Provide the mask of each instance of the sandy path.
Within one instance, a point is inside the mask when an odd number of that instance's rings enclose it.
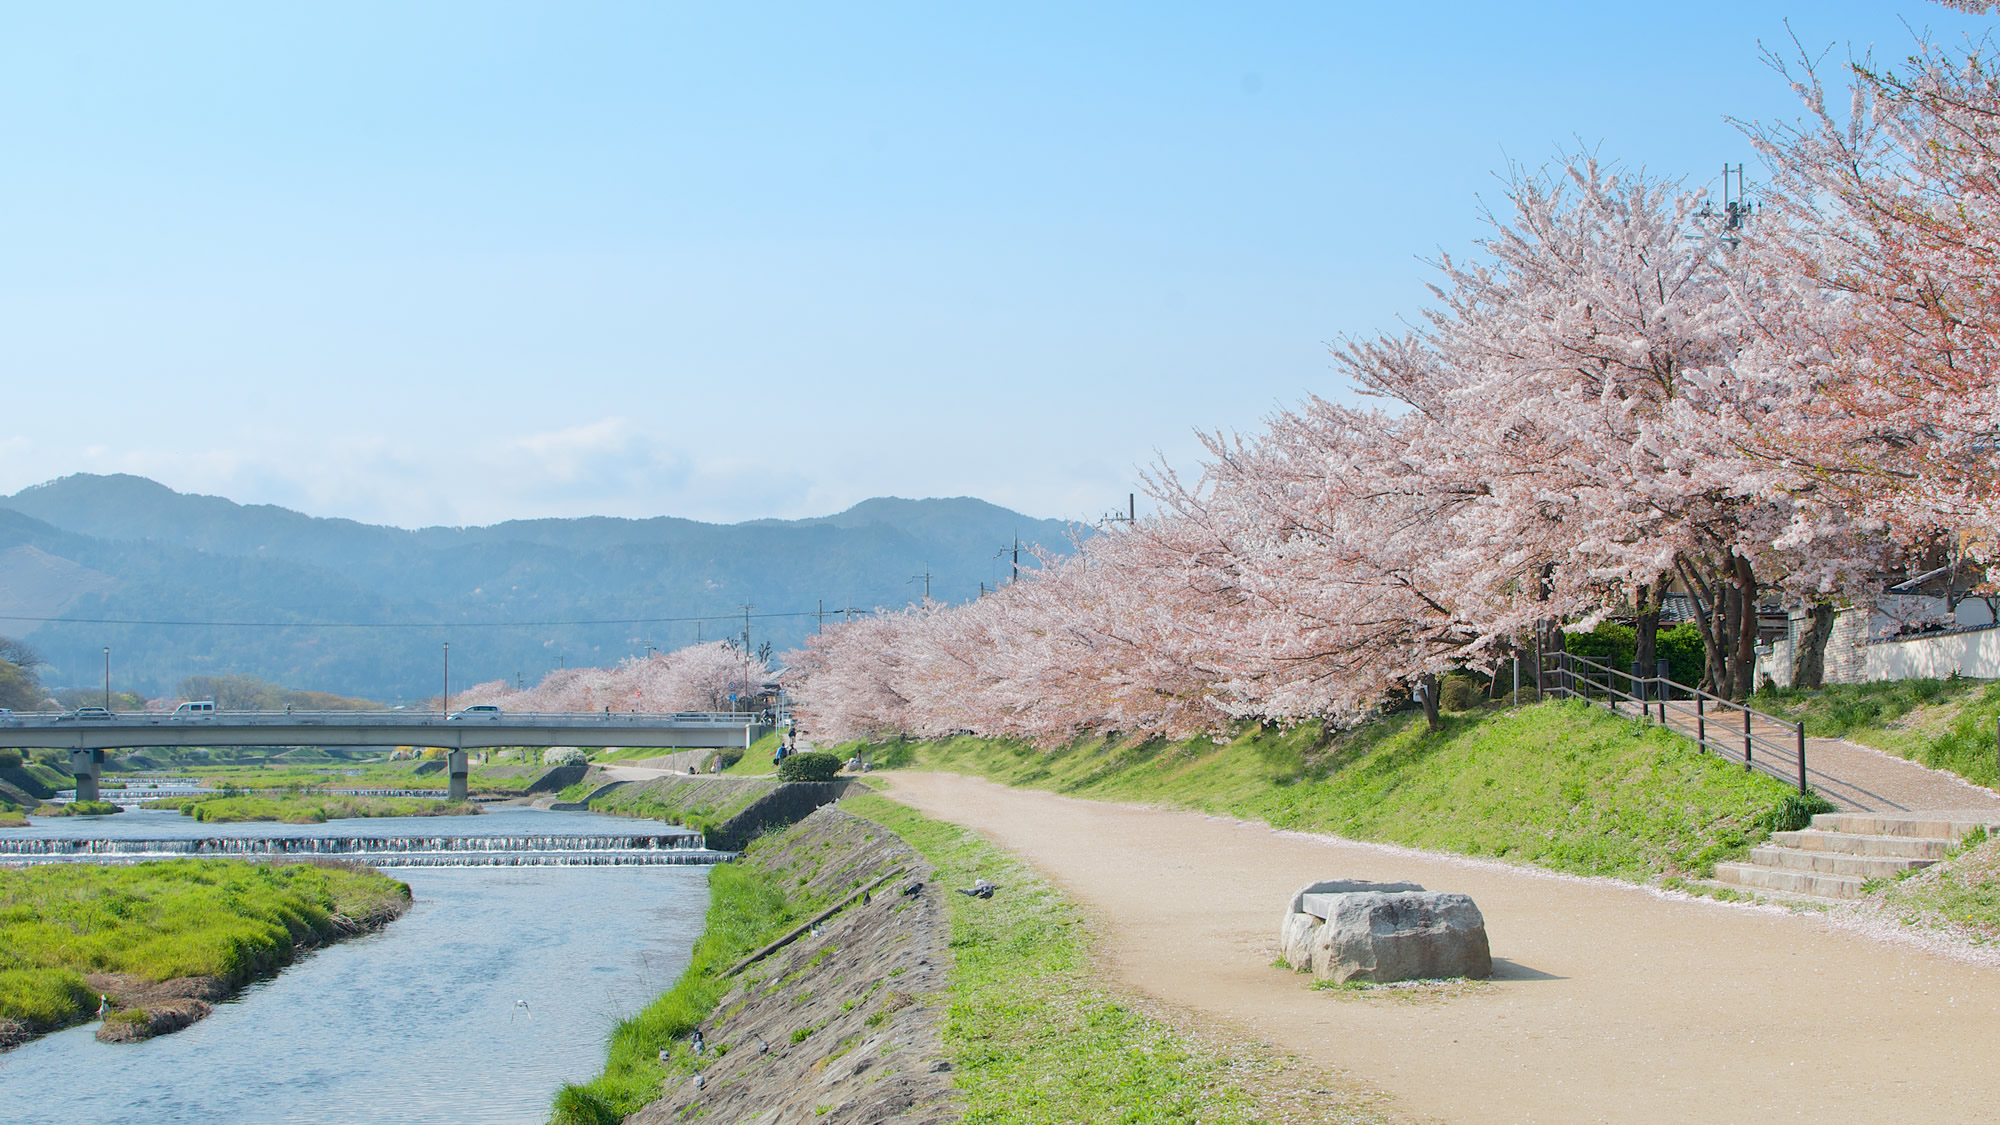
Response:
[[[2000,973],[1837,931],[1815,919],[1698,901],[1669,901],[1640,888],[1543,875],[1436,855],[1287,833],[1228,819],[1083,801],[950,775],[897,772],[889,795],[933,815],[970,826],[1041,868],[1097,915],[1109,969],[1122,984],[1174,1004],[1230,1020],[1300,1055],[1385,1088],[1408,1111],[1453,1122],[1747,1122],[1835,1120],[1960,1123],[2000,1118]],[[1309,880],[1336,877],[1402,880],[1473,895],[1487,919],[1498,980],[1475,994],[1429,1003],[1312,992],[1299,976],[1272,967],[1278,916],[1290,893]]]

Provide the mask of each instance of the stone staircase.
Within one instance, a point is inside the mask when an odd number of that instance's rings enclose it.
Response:
[[[1717,864],[1714,881],[1735,888],[1835,900],[1860,898],[1866,880],[1889,877],[1939,862],[1966,836],[1979,829],[2000,833],[2000,817],[1978,814],[1928,813],[1885,815],[1869,813],[1829,813],[1816,815],[1807,830],[1774,833],[1770,843],[1752,849],[1748,862]]]

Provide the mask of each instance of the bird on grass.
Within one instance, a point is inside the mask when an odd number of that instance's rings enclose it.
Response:
[[[901,894],[905,896],[914,896],[920,893],[925,885],[922,881],[916,881],[907,885],[902,889]]]
[[[768,1043],[758,1034],[753,1031],[752,1036],[758,1043],[760,1055],[768,1053],[770,1049]]]
[[[96,1015],[101,1018],[109,1012],[108,995],[100,994],[101,1003]]]
[[[995,884],[983,878],[977,879],[973,888],[960,888],[958,893],[981,899],[990,899],[998,888]]]
[[[529,1003],[526,999],[520,999],[515,1002],[512,1010],[510,1010],[510,1023],[513,1022],[515,1012],[519,1012],[525,1015],[528,1020],[532,1023],[532,1012]]]
[[[691,1047],[694,1053],[699,1055],[705,1052],[705,1045],[703,1035],[698,1027],[693,1032],[691,1038]]]

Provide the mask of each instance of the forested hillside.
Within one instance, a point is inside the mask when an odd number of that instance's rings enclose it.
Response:
[[[141,477],[77,475],[0,498],[0,634],[24,637],[48,663],[42,679],[52,687],[101,683],[104,647],[111,647],[114,687],[158,694],[190,676],[248,674],[291,686],[394,701],[434,696],[442,684],[442,644],[450,641],[453,682],[524,678],[531,682],[559,665],[609,665],[628,655],[743,634],[743,604],[750,603],[751,647],[785,651],[814,629],[816,608],[899,606],[922,599],[927,569],[934,599],[959,602],[1007,575],[1011,561],[995,557],[1018,533],[1024,545],[1067,550],[1066,527],[969,498],[926,500],[875,499],[828,518],[721,525],[678,519],[549,519],[471,528],[398,529],[183,494]]]

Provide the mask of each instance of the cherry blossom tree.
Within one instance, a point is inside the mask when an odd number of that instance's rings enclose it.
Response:
[[[726,642],[710,642],[673,651],[629,658],[610,668],[572,668],[551,672],[535,686],[518,691],[504,681],[481,683],[454,695],[454,702],[497,705],[508,711],[545,712],[655,712],[729,710],[731,692],[744,696],[755,691],[773,674],[765,661],[745,656],[739,648]]]

